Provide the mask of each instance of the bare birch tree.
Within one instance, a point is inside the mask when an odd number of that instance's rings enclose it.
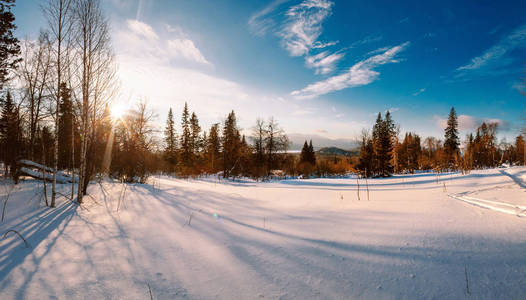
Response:
[[[114,94],[116,87],[114,58],[111,47],[108,22],[102,11],[99,0],[77,0],[75,7],[76,33],[75,48],[78,52],[78,62],[81,66],[79,77],[80,87],[79,100],[81,131],[81,143],[79,177],[79,184],[77,194],[77,201],[81,203],[91,176],[91,167],[88,160],[89,147],[95,137],[95,124],[98,116]]]
[[[56,181],[58,165],[58,135],[59,109],[61,90],[61,85],[63,80],[62,76],[66,68],[66,62],[68,61],[65,57],[69,44],[72,31],[73,19],[73,10],[74,0],[48,0],[47,5],[43,5],[42,8],[46,17],[52,38],[53,46],[54,61],[56,73],[56,79],[51,87],[56,103],[54,113],[55,128],[54,145],[54,159],[51,204],[49,205],[55,208],[56,190]]]
[[[24,88],[23,94],[24,100],[24,104],[29,115],[28,125],[29,135],[29,158],[34,161],[35,143],[38,134],[37,130],[40,121],[46,116],[43,110],[44,106],[44,102],[49,95],[46,86],[47,82],[51,76],[51,45],[47,33],[41,32],[38,41],[33,41],[26,39],[23,43],[22,50],[22,61],[17,71],[18,78]]]

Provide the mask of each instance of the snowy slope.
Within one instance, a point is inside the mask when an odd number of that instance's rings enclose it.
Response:
[[[526,206],[525,179],[526,167],[477,171],[468,175],[454,174],[441,175],[427,174],[396,176],[392,178],[368,180],[369,202],[364,179],[360,181],[360,201],[358,197],[356,179],[287,180],[267,183],[218,181],[213,178],[198,180],[183,180],[164,177],[151,179],[152,185],[124,185],[110,182],[91,185],[87,203],[83,208],[64,200],[55,210],[38,206],[37,181],[23,182],[12,195],[7,206],[7,219],[0,227],[2,231],[12,228],[20,231],[32,246],[28,250],[16,235],[11,234],[0,243],[0,299],[149,299],[149,287],[155,299],[263,299],[352,299],[356,298],[373,299],[518,299],[526,295],[526,219],[468,203],[450,196],[475,198],[513,205]],[[63,185],[63,194],[69,194],[69,185]]]

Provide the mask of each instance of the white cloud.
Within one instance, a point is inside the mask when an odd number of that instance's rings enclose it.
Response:
[[[463,131],[466,132],[471,131],[475,131],[483,122],[490,123],[497,123],[499,128],[500,129],[506,131],[510,129],[510,124],[506,121],[496,118],[480,118],[468,115],[462,114],[458,116],[458,127],[459,131]],[[439,128],[444,129],[447,127],[447,118],[442,118],[438,116],[434,116],[436,123]]]
[[[327,50],[318,54],[311,56],[305,56],[306,66],[310,68],[314,68],[316,74],[327,74],[333,71],[337,62],[343,58],[345,54],[341,53],[336,53],[330,54]]]
[[[372,70],[378,66],[389,63],[395,63],[399,61],[394,59],[394,57],[408,46],[410,42],[407,42],[400,45],[390,48],[383,53],[368,58],[353,65],[348,72],[328,78],[328,79],[311,84],[301,90],[292,91],[291,95],[300,98],[312,98],[332,92],[348,88],[366,85],[376,80],[379,76],[379,72]]]
[[[210,64],[204,57],[199,50],[190,39],[175,39],[167,41],[168,48],[172,56],[179,57],[184,57],[185,59],[205,64]]]
[[[180,38],[187,38],[187,35],[181,27],[177,26],[173,26],[167,23],[165,23],[164,26],[165,31]]]
[[[127,25],[128,27],[131,31],[139,36],[148,40],[155,40],[159,39],[158,35],[155,32],[151,26],[147,24],[137,20],[133,20],[129,19],[128,21],[127,19]]]
[[[186,62],[210,65],[202,53],[196,46],[193,41],[187,38],[178,38],[174,39],[160,38],[151,26],[143,22],[135,20],[127,20],[127,29],[118,31],[116,38],[118,45],[127,45],[121,49],[121,53],[133,53],[133,55],[145,57],[157,60],[164,60],[166,64],[170,60],[186,61]],[[184,35],[179,28],[179,35]]]
[[[514,61],[509,55],[514,49],[526,47],[526,25],[523,25],[501,40],[496,44],[479,56],[472,58],[468,64],[458,67],[457,71],[460,76],[465,75],[467,72],[480,70],[487,71],[491,71],[497,68],[509,65]]]
[[[287,21],[280,34],[284,46],[291,56],[301,56],[306,54],[314,47],[318,47],[331,44],[332,43],[326,44],[316,41],[321,34],[323,21],[330,15],[333,4],[332,2],[325,0],[306,0],[301,3],[290,8],[286,13]]]

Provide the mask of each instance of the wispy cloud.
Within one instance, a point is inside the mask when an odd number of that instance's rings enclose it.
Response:
[[[322,32],[322,24],[325,19],[331,15],[333,3],[326,0],[306,0],[297,5],[290,7],[286,14],[287,21],[283,29],[280,33],[284,47],[288,51],[291,56],[301,56],[307,54],[311,48],[321,48],[334,44],[330,42],[324,43],[317,40]]]
[[[485,51],[479,56],[472,58],[468,64],[461,66],[457,68],[457,76],[461,77],[476,72],[484,74],[490,74],[494,72],[498,75],[502,72],[495,72],[500,68],[510,65],[514,60],[510,53],[517,48],[526,48],[526,25],[522,25],[511,33],[503,38],[496,44]]]
[[[382,53],[368,58],[355,64],[345,73],[311,84],[300,90],[293,91],[291,95],[300,98],[312,98],[347,88],[361,86],[369,84],[377,79],[380,73],[373,69],[377,67],[389,63],[395,63],[399,61],[394,58],[397,54],[405,49],[409,45],[409,41],[402,44],[388,49]]]
[[[275,21],[268,16],[276,11],[279,6],[286,2],[291,0],[275,0],[261,10],[256,12],[249,18],[248,22],[249,28],[252,34],[259,36],[263,36],[267,32],[276,25]]]
[[[422,93],[426,90],[426,88],[422,88],[416,92],[411,95],[416,96],[417,96]]]
[[[330,54],[327,50],[318,54],[311,56],[306,56],[305,60],[306,66],[310,68],[314,68],[316,74],[327,74],[333,71],[336,63],[344,57],[345,53],[336,53]]]
[[[144,11],[150,8],[152,0],[138,0],[137,8],[136,17],[137,20],[141,20],[144,14]]]

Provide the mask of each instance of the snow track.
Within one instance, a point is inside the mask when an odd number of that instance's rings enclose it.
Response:
[[[513,168],[505,170],[498,170],[504,180],[501,184],[492,185],[479,189],[457,193],[448,194],[449,197],[480,207],[503,213],[520,217],[526,216],[526,186],[522,178],[526,178],[526,170],[523,168]],[[488,196],[497,200],[487,200]],[[476,194],[477,197],[470,196]]]
[[[515,215],[519,217],[523,217],[526,216],[526,206],[513,205],[508,203],[486,200],[472,197],[468,196],[462,195],[449,194],[448,196],[455,199],[477,206],[508,214]]]

